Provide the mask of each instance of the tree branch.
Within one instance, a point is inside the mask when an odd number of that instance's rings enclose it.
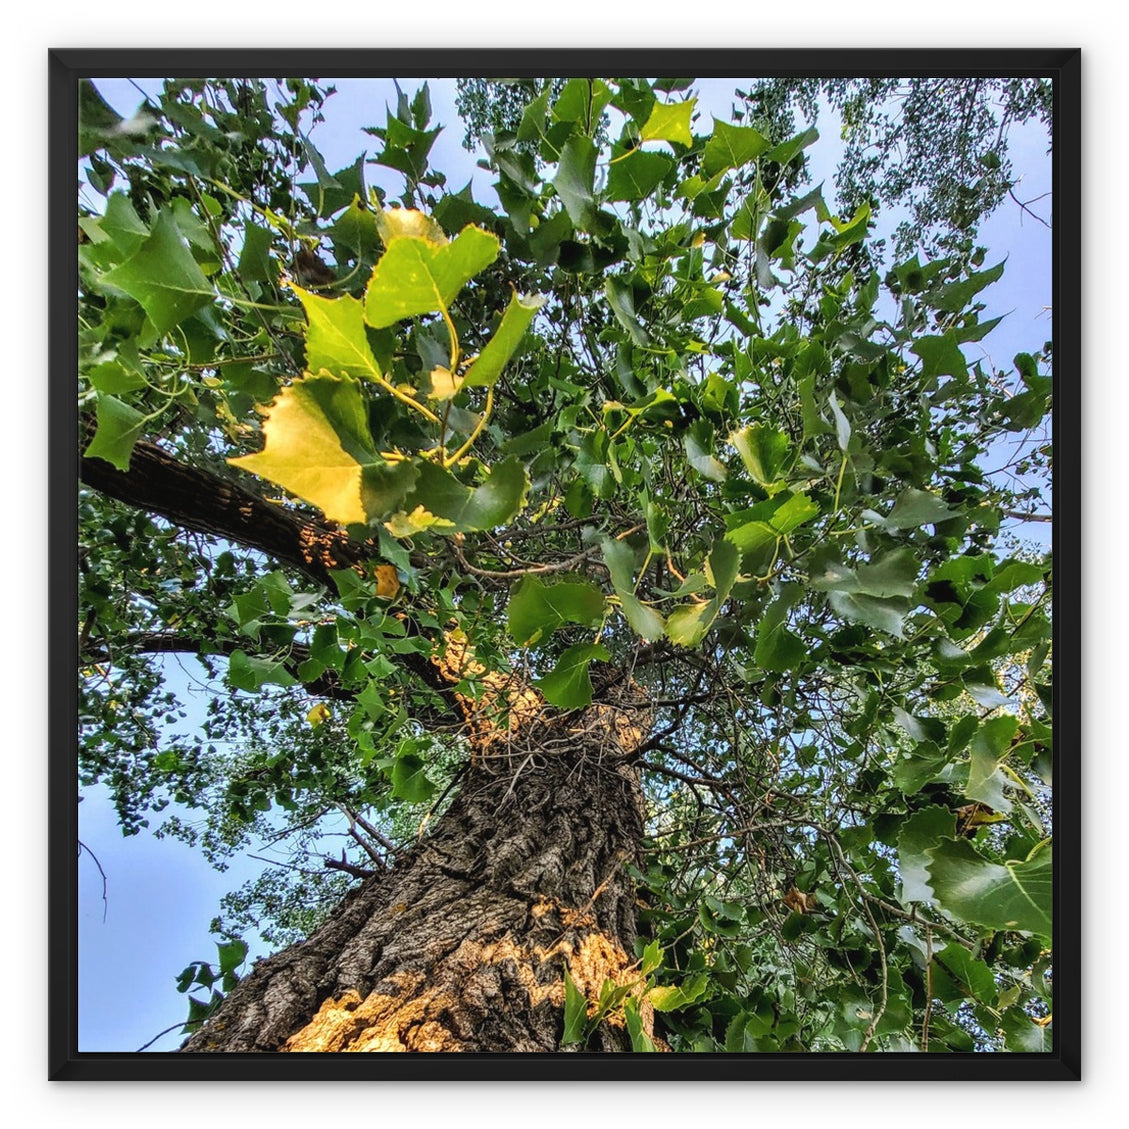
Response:
[[[223,538],[250,549],[260,550],[276,560],[294,566],[313,579],[334,589],[330,570],[361,569],[365,563],[381,555],[375,541],[355,542],[340,528],[266,500],[230,480],[181,462],[154,444],[142,440],[134,446],[128,471],[120,471],[100,458],[81,458],[80,476],[83,484],[126,504],[162,516],[176,526]],[[90,438],[91,421],[83,420],[83,443]]]
[[[368,562],[382,556],[375,541],[355,541],[336,525],[266,500],[234,482],[206,470],[185,464],[151,442],[141,441],[134,446],[128,471],[120,471],[100,458],[81,458],[80,475],[83,484],[123,503],[160,516],[179,527],[218,537],[243,547],[265,553],[278,562],[291,565],[334,592],[333,570],[352,569],[361,573]],[[451,685],[424,655],[406,652],[398,659],[428,686],[444,694],[453,712],[456,708]],[[84,417],[80,427],[80,442],[85,446],[93,433],[94,421]]]

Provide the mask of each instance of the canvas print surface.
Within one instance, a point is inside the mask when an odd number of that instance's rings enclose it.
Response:
[[[1051,469],[1053,82],[1002,77],[483,77],[95,78],[79,83],[78,242],[78,1047],[79,1053],[474,1052],[756,1056],[1048,1054],[1053,1050]]]

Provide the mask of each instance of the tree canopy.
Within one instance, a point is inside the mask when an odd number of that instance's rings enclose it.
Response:
[[[174,80],[125,121],[85,82],[81,97],[80,292],[80,783],[109,785],[126,834],[150,827],[194,841],[217,863],[263,839],[292,844],[292,863],[225,901],[218,958],[185,968],[179,986],[193,997],[185,1033],[201,1033],[238,980],[250,930],[284,946],[333,923],[352,894],[410,866],[448,811],[473,811],[467,781],[504,744],[507,780],[475,820],[506,820],[504,802],[540,773],[559,797],[588,773],[634,773],[641,799],[638,833],[613,864],[634,908],[628,963],[599,980],[561,959],[549,995],[560,1048],[610,1049],[616,1031],[633,1051],[1037,1051],[1051,1049],[1051,556],[1007,534],[1006,519],[1035,512],[1050,482],[1051,343],[1036,342],[999,368],[977,347],[996,325],[989,288],[1006,268],[961,239],[909,245],[922,224],[967,233],[947,196],[899,233],[891,252],[870,248],[873,201],[914,166],[892,164],[887,131],[875,164],[853,164],[847,212],[802,181],[802,162],[818,131],[782,129],[799,87],[738,97],[733,120],[702,120],[690,80],[570,79],[506,93],[505,116],[481,136],[497,202],[451,186],[428,159],[437,134],[426,87],[401,97],[371,134],[374,152],[331,172],[314,143],[331,92],[317,81]],[[1006,186],[1006,151],[978,116],[968,192],[956,194],[976,219]],[[218,684],[202,728],[190,732],[161,664],[168,653],[192,654]],[[609,731],[598,752],[558,772],[549,746],[515,745],[536,716],[549,734]],[[853,128],[875,131],[897,87],[842,90]],[[1046,110],[1038,88],[1007,87],[1006,117]],[[371,162],[403,175],[398,199],[366,181]],[[965,82],[947,79],[945,106],[979,105]],[[324,859],[326,829],[345,830],[350,849]],[[921,136],[952,127],[930,116]]]

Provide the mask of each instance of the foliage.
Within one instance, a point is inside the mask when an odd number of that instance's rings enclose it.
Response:
[[[94,202],[82,209],[80,407],[92,430],[84,455],[124,471],[153,438],[187,465],[277,502],[279,511],[343,525],[371,560],[316,578],[245,545],[197,537],[86,490],[82,510],[83,781],[109,780],[128,832],[169,801],[207,809],[216,861],[255,835],[296,833],[301,850],[322,851],[327,816],[344,817],[355,870],[380,867],[445,801],[465,751],[459,727],[421,671],[455,651],[470,656],[458,692],[481,697],[492,674],[513,672],[561,710],[588,706],[615,672],[630,674],[655,701],[655,731],[639,752],[650,811],[641,892],[640,972],[665,1041],[676,1050],[1025,1050],[1045,1035],[1050,996],[1050,556],[1004,552],[1000,521],[1036,491],[1049,464],[1050,345],[1015,358],[1015,373],[997,371],[970,348],[993,328],[982,297],[1001,269],[907,254],[882,277],[860,253],[874,220],[868,201],[837,214],[820,193],[795,187],[813,132],[762,133],[756,115],[702,123],[686,82],[606,78],[540,87],[512,131],[496,130],[487,143],[501,208],[493,211],[431,170],[427,88],[389,114],[375,160],[404,174],[403,208],[365,185],[363,160],[330,174],[308,135],[326,95],[314,84],[169,82],[161,98],[124,124],[87,87],[83,121]],[[178,716],[153,654],[192,652],[228,684],[200,736],[167,737]],[[582,1042],[605,1013],[621,1011],[636,1050],[651,1050],[636,1000],[612,986],[594,1021],[565,986],[564,1040]],[[1026,452],[1019,484],[988,471],[1005,440]],[[873,101],[852,96],[852,121],[869,122]]]
[[[248,950],[244,942],[236,938],[227,938],[216,943],[218,959],[218,964],[202,961],[195,961],[184,969],[177,978],[176,985],[178,992],[185,994],[201,988],[208,995],[204,998],[189,994],[189,1014],[183,1028],[185,1035],[194,1032],[216,1011],[226,996],[240,980],[239,970],[245,961]]]
[[[1010,131],[1034,120],[1044,127],[1049,148],[1052,105],[1051,87],[1047,79],[857,78],[776,78],[755,80],[733,94],[743,121],[770,137],[802,137],[806,128],[822,126],[821,117],[834,115],[839,120],[843,151],[835,182],[844,207],[851,210],[864,202],[903,216],[892,230],[895,256],[908,257],[916,251],[967,257],[975,253],[977,229],[1015,186],[1015,173],[1007,151]],[[522,82],[492,83],[482,79],[461,79],[458,105],[466,120],[467,144],[493,130],[518,131],[526,107],[534,103],[536,91]],[[800,161],[788,171],[796,184],[807,179]],[[873,239],[866,248],[868,254],[880,255],[886,240]]]

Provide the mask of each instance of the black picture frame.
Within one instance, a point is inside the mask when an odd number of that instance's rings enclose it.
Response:
[[[1056,741],[1075,752],[1081,746],[1081,366],[1081,51],[1073,48],[1034,49],[506,50],[138,50],[70,49],[49,51],[50,379],[50,632],[49,1077],[55,1080],[436,1080],[904,1080],[1078,1080],[1081,1076],[1081,756],[1055,758],[1054,1050],[1044,1054],[847,1054],[616,1056],[594,1054],[378,1056],[376,1062],[353,1055],[196,1055],[82,1052],[78,1051],[77,967],[78,826],[74,787],[77,700],[72,678],[75,667],[78,423],[73,407],[73,380],[77,365],[76,229],[73,221],[79,78],[194,76],[454,77],[694,74],[699,78],[745,76],[1045,77],[1053,80],[1053,302],[1055,445],[1053,549],[1056,561],[1054,648],[1056,653],[1055,726]]]

